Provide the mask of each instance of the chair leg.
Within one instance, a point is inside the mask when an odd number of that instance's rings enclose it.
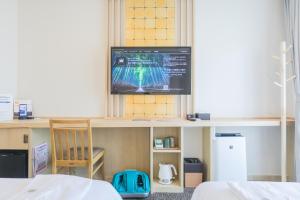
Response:
[[[71,175],[75,175],[76,173],[76,169],[74,167],[70,169],[70,173]]]
[[[88,178],[92,179],[93,177],[93,166],[92,161],[90,164],[89,162],[88,169]]]
[[[57,174],[57,169],[56,164],[52,163],[52,174]]]
[[[103,154],[102,160],[103,164],[100,170],[101,170],[102,178],[104,180],[105,180],[105,176],[104,165],[104,156]]]

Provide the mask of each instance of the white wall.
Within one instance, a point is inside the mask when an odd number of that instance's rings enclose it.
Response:
[[[194,48],[195,58],[196,88],[195,93],[196,97],[195,110],[199,112],[210,112],[213,117],[235,117],[280,116],[280,90],[272,82],[277,79],[275,73],[280,65],[272,59],[272,55],[278,55],[280,43],[284,38],[283,0],[196,0],[195,26],[195,44]],[[228,128],[218,128],[217,132],[239,132],[246,136],[247,146],[248,175],[280,175],[280,128]],[[196,134],[189,134],[185,142],[185,156],[200,154],[199,146],[193,141],[201,141],[201,136]],[[293,88],[290,84],[288,99],[288,114],[293,116]]]
[[[107,1],[99,0],[20,0],[17,8],[17,0],[1,0],[0,5],[0,92],[10,92],[15,94],[17,90],[19,98],[27,98],[33,100],[35,116],[103,116],[104,112],[105,76],[104,70],[106,66],[107,50]],[[196,77],[196,111],[210,112],[215,117],[233,117],[278,116],[280,111],[279,90],[272,83],[276,77],[274,73],[278,66],[271,56],[279,52],[279,42],[284,39],[283,28],[283,21],[282,0],[196,0],[195,26],[196,30],[195,39],[196,44],[194,48],[195,55]],[[236,130],[246,134],[248,139],[247,144],[248,160],[252,161],[248,166],[250,175],[265,174],[274,175],[279,173],[279,155],[272,157],[273,153],[278,154],[279,131],[271,128],[251,129]],[[200,144],[202,140],[201,130],[191,129],[186,132],[185,143],[185,156],[191,156],[202,157],[202,151]],[[219,131],[235,130],[237,129],[219,129]],[[294,105],[291,97],[288,105]],[[288,113],[293,114],[291,106]],[[18,80],[17,77],[17,59],[18,61]],[[8,26],[10,29],[1,29]],[[19,37],[16,36],[17,28]],[[272,167],[267,167],[265,163]]]
[[[17,91],[17,50],[17,0],[1,0],[0,3],[0,93],[11,94],[16,97]]]
[[[19,97],[32,99],[34,104],[34,111],[37,116],[74,116],[78,115],[95,116],[103,116],[104,100],[104,83],[105,77],[104,68],[107,56],[107,1],[97,0],[72,0],[27,0],[19,2]],[[283,28],[283,17],[282,0],[230,0],[226,1],[218,0],[198,0],[194,3],[196,7],[195,26],[195,43],[196,89],[195,93],[196,99],[195,107],[197,111],[210,112],[215,117],[239,117],[278,116],[280,111],[279,89],[272,83],[276,78],[275,72],[279,65],[270,57],[279,52],[279,42],[284,39]],[[289,106],[289,114],[293,114],[293,106]],[[293,105],[291,97],[288,105]]]
[[[19,54],[19,98],[33,99],[34,112],[36,116],[100,116],[104,115],[105,74],[104,70],[106,66],[107,54],[107,38],[108,8],[107,1],[99,0],[29,0],[19,1],[19,42],[18,46]]]
[[[279,64],[271,58],[272,55],[279,55],[279,46],[281,41],[284,40],[283,6],[283,0],[228,0],[224,1],[220,0],[196,0],[195,26],[196,31],[195,42],[196,44],[194,49],[195,53],[196,79],[196,110],[210,112],[215,117],[246,117],[269,116],[280,116],[280,89],[272,83],[276,78],[275,71],[279,69]],[[289,115],[293,114],[293,102],[291,89],[290,88],[289,103]]]

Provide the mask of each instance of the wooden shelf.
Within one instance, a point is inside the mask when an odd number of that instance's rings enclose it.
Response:
[[[181,153],[182,152],[180,148],[169,148],[159,149],[153,148],[153,152],[156,153]]]
[[[153,194],[155,192],[159,192],[176,193],[182,193],[184,190],[183,186],[180,186],[180,181],[179,183],[178,179],[173,181],[173,183],[169,185],[160,184],[158,179],[154,179],[152,183],[152,190]]]
[[[156,192],[161,193],[159,192],[179,193],[183,192],[183,151],[184,147],[182,138],[183,138],[183,127],[154,127],[150,129],[150,141],[151,141],[150,145],[153,145],[154,138],[174,137],[175,148],[158,148],[152,147],[151,151],[150,160],[150,165],[151,191],[152,193]],[[177,174],[176,178],[173,183],[168,185],[160,184],[158,179],[159,169],[159,164],[161,163],[172,164],[176,168]]]

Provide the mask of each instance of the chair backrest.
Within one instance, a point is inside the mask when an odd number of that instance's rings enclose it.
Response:
[[[58,163],[56,165],[72,166],[76,165],[77,166],[85,166],[89,162],[91,162],[93,153],[92,150],[92,133],[91,129],[90,120],[80,119],[65,120],[51,119],[50,122],[51,142],[52,152],[52,160]]]

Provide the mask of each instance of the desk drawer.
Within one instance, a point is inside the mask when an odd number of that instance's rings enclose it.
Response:
[[[30,129],[23,128],[20,128],[16,129],[0,129],[0,149],[18,149],[23,150],[21,149],[27,150],[29,146],[29,142],[31,131]]]

